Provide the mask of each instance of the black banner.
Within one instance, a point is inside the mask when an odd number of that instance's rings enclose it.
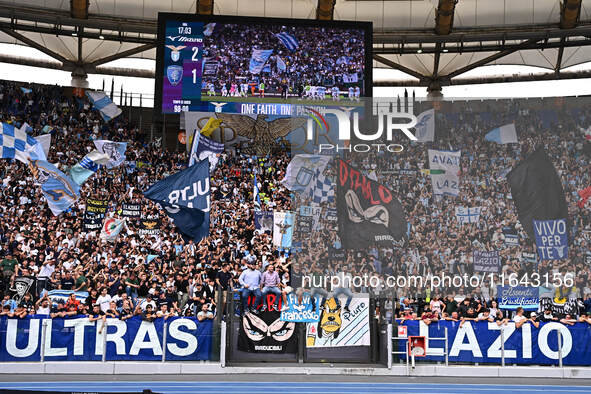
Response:
[[[312,231],[313,223],[313,218],[310,216],[302,216],[298,214],[297,216],[296,229],[298,236],[305,237],[310,235]]]
[[[141,216],[141,204],[122,204],[121,215],[121,216],[125,217],[134,218],[140,218]]]
[[[296,327],[296,323],[292,322],[285,322],[280,320],[281,312],[275,310],[265,311],[260,312],[258,315],[248,312],[244,314],[241,318],[240,330],[238,340],[238,349],[242,351],[260,353],[295,353],[298,345]]]
[[[102,227],[102,223],[106,214],[108,208],[109,200],[86,199],[86,210],[84,216],[84,227],[86,231],[91,231],[98,230]]]
[[[552,162],[544,149],[540,148],[516,165],[506,177],[510,185],[512,196],[516,206],[519,220],[531,241],[536,240],[532,220],[568,219],[568,209],[561,181]]]
[[[160,219],[159,215],[147,215],[147,217],[140,220],[140,228],[138,233],[143,236],[148,236],[155,235],[159,234],[160,226]]]
[[[383,185],[370,179],[358,170],[352,167],[340,158],[338,164],[337,191],[337,206],[339,235],[344,248],[349,249],[363,249],[374,245],[402,247],[406,245],[406,239],[407,223],[403,207],[399,200],[394,196],[393,192]]]

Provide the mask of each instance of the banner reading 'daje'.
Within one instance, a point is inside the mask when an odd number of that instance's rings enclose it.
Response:
[[[101,361],[106,342],[106,361],[160,361],[166,350],[166,360],[190,361],[210,359],[213,321],[200,322],[193,318],[169,318],[166,322],[166,345],[163,351],[164,320],[160,318],[152,322],[144,321],[139,317],[134,317],[124,321],[116,319],[107,319],[107,327],[102,329],[102,321],[89,322],[88,318],[50,319],[45,316],[35,315],[22,319],[0,318],[0,362],[29,361],[41,361],[41,345],[43,344],[44,361]],[[47,325],[45,337],[42,342],[42,326],[44,320]]]

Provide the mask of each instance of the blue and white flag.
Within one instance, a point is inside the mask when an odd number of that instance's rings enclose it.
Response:
[[[518,143],[517,135],[515,126],[514,122],[494,129],[487,133],[485,137],[485,140],[498,143],[499,144]]]
[[[102,153],[95,149],[89,153],[78,163],[71,168],[69,172],[72,179],[75,182],[79,185],[81,185],[91,176],[99,170],[101,166],[106,164],[111,158],[106,154]]]
[[[542,260],[553,260],[566,259],[568,256],[568,248],[567,221],[564,219],[559,219],[555,220],[533,220],[536,244],[538,250],[538,254]]]
[[[32,92],[32,89],[23,87],[20,87],[21,91],[25,94],[28,94]]]
[[[182,171],[168,177],[151,186],[144,194],[144,196],[161,205],[174,222],[181,232],[190,237],[196,242],[209,235],[210,211],[210,196],[209,163],[206,161],[202,161]]]
[[[282,58],[278,56],[276,56],[276,60],[277,68],[279,71],[284,72],[286,71],[286,65]]]
[[[259,182],[257,180],[257,176],[255,172],[254,179],[253,199],[254,209],[256,211],[260,211],[261,209],[261,203],[259,194],[260,186]]]
[[[213,140],[205,136],[198,132],[192,134],[197,136],[192,139],[198,139],[197,146],[192,146],[190,161],[189,165],[192,165],[196,162],[204,160],[208,160],[210,167],[210,175],[214,171],[217,166],[219,159],[219,154],[224,151],[224,144]]]
[[[292,239],[295,215],[293,212],[281,211],[275,211],[274,214],[273,237],[273,244],[277,247],[286,248],[290,248],[292,243]]]
[[[60,290],[56,289],[57,290],[50,290],[47,295],[54,305],[60,301],[66,303],[71,294],[74,293],[78,301],[82,304],[84,304],[88,295],[88,291]]]
[[[79,185],[49,162],[40,160],[31,160],[29,166],[35,178],[40,185],[43,193],[53,214],[57,216],[70,207],[80,196]]]
[[[42,135],[34,137],[41,145],[43,151],[45,155],[45,157],[48,157],[51,144],[51,140],[52,136],[51,134],[42,134]]]
[[[482,207],[467,207],[459,206],[455,208],[455,215],[457,220],[459,224],[465,224],[478,223]]]
[[[107,154],[110,158],[108,162],[106,163],[106,167],[110,169],[118,166],[123,163],[126,159],[125,153],[127,145],[127,142],[115,142],[107,140],[95,140],[94,142],[95,146],[100,153]]]
[[[330,178],[326,177],[323,172],[317,169],[316,174],[311,186],[310,191],[310,197],[313,204],[319,204],[327,202],[332,204],[335,200],[335,186]]]
[[[191,145],[189,159],[189,166],[195,165],[194,164],[198,161],[199,161],[197,153],[197,149],[198,149],[201,136],[201,133],[195,131],[193,133],[193,137],[188,139],[191,141]]]
[[[415,126],[415,136],[419,142],[434,142],[435,126],[435,109],[431,109],[421,113],[417,117],[417,123]]]
[[[271,55],[273,51],[272,49],[268,50],[254,49],[251,56],[249,67],[249,71],[253,74],[259,74],[263,69],[267,61]]]
[[[87,91],[86,94],[93,105],[100,113],[103,119],[107,122],[121,114],[122,110],[116,106],[108,96],[103,92],[97,92]]]
[[[4,123],[0,123],[0,158],[7,159],[16,159],[28,165],[29,160],[47,160],[41,144],[37,140],[26,133],[23,128],[18,129],[11,125]]]
[[[284,46],[289,50],[293,52],[294,51],[298,48],[298,42],[296,38],[292,35],[286,32],[285,32],[280,33],[275,35]]]
[[[207,37],[211,36],[213,34],[216,24],[217,23],[213,22],[205,25],[203,31],[203,35]]]
[[[330,159],[330,156],[324,155],[298,154],[292,158],[287,168],[285,178],[280,182],[290,191],[302,193],[310,193],[311,188],[316,185],[315,178],[317,171],[323,173]]]

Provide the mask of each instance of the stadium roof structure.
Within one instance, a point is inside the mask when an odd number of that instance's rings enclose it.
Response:
[[[430,91],[439,91],[441,86],[458,84],[591,77],[591,71],[563,71],[567,68],[591,61],[591,0],[314,0],[11,0],[0,0],[0,42],[29,45],[51,56],[55,61],[24,58],[14,54],[0,54],[0,61],[66,70],[83,77],[88,73],[149,77],[154,75],[154,70],[109,67],[109,62],[127,57],[155,58],[155,46],[158,12],[202,13],[209,5],[214,14],[227,15],[306,18],[310,19],[326,17],[341,20],[373,21],[374,26],[373,49],[374,67],[390,68],[409,74],[409,78],[375,82],[375,86],[427,86]],[[503,64],[533,66],[547,69],[545,73],[477,78],[462,78],[463,74],[476,68],[492,64]]]

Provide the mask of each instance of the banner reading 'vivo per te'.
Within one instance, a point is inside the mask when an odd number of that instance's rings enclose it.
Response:
[[[43,346],[44,361],[100,361],[106,345],[106,361],[122,360],[129,361],[162,361],[163,351],[166,351],[166,360],[190,361],[195,360],[209,360],[212,342],[212,321],[200,322],[193,318],[168,318],[166,329],[166,344],[164,350],[164,319],[157,319],[153,322],[142,321],[140,317],[134,317],[124,321],[116,319],[107,319],[107,326],[101,330],[102,321],[91,322],[86,318],[61,318],[49,319],[44,316],[32,316],[22,319],[0,318],[0,362],[15,361],[41,361],[41,346]],[[44,340],[42,340],[43,320],[47,326]]]

